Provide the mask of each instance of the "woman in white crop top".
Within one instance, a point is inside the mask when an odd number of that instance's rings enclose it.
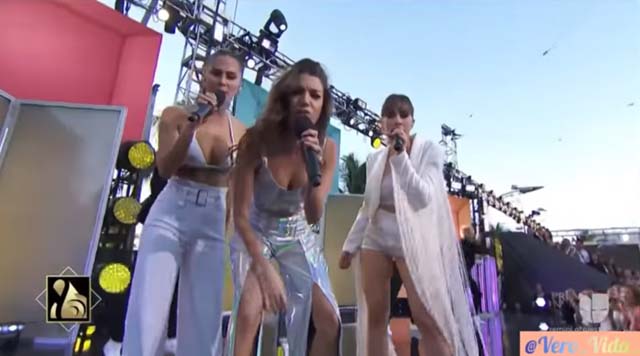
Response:
[[[359,256],[355,263],[358,306],[357,330],[358,356],[379,356],[393,354],[387,330],[389,315],[390,281],[395,263],[405,286],[413,320],[422,335],[419,350],[420,355],[465,356],[478,356],[478,350],[471,308],[465,293],[468,284],[464,263],[455,231],[444,185],[442,152],[435,144],[410,134],[414,124],[412,103],[407,96],[392,94],[383,103],[381,124],[389,146],[370,155],[367,160],[367,180],[364,202],[344,244],[339,267],[348,269],[354,256]],[[400,147],[394,148],[396,141]]]
[[[214,109],[210,115],[194,122],[187,119],[194,108],[168,107],[162,114],[159,125],[159,146],[157,154],[157,167],[160,175],[170,179],[150,209],[144,226],[136,263],[126,318],[123,356],[155,356],[161,348],[178,270],[180,275],[178,286],[177,356],[217,356],[221,354],[221,320],[224,271],[225,232],[227,213],[227,193],[232,162],[232,148],[244,133],[245,127],[229,113],[228,107],[241,86],[243,60],[230,51],[218,50],[206,60],[202,72],[200,102],[208,102]],[[224,92],[225,102],[217,103],[215,96],[208,93]]]

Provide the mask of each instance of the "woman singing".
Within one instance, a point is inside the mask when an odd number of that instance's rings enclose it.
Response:
[[[467,355],[478,356],[478,350],[471,308],[465,293],[468,283],[465,266],[452,220],[443,177],[443,156],[436,144],[410,134],[414,124],[412,103],[406,95],[389,95],[383,104],[381,124],[383,132],[388,139],[389,147],[371,154],[367,161],[367,181],[363,205],[344,244],[339,267],[348,268],[354,255],[359,251],[359,261],[355,262],[358,296],[358,355],[387,355],[391,352],[387,332],[389,309],[389,283],[395,263],[405,286],[413,320],[421,334],[420,355]]]
[[[228,337],[228,355],[251,355],[254,344],[254,338],[262,321],[263,311],[276,312],[286,309],[285,318],[286,334],[291,355],[302,356],[307,354],[307,342],[310,318],[316,329],[310,351],[311,355],[336,355],[339,347],[339,317],[337,304],[328,279],[328,270],[323,254],[322,243],[308,225],[319,222],[330,187],[337,160],[336,144],[325,136],[332,108],[327,76],[319,63],[309,59],[303,59],[292,66],[272,87],[265,110],[254,127],[250,128],[239,144],[238,161],[233,177],[235,234],[231,241],[231,260],[234,285],[234,309]],[[320,163],[322,178],[319,186],[313,188],[308,182],[302,149],[310,149]],[[302,132],[301,139],[296,136],[296,127],[300,124],[299,120],[308,120],[312,128]],[[271,263],[272,259],[279,264],[279,274]]]
[[[123,356],[155,356],[163,339],[178,270],[180,274],[178,291],[177,356],[219,355],[224,264],[226,201],[229,173],[232,166],[231,148],[245,131],[243,125],[228,112],[229,103],[239,90],[243,64],[232,52],[217,51],[207,59],[203,68],[202,91],[199,100],[220,108],[201,120],[193,122],[189,120],[189,111],[181,107],[168,107],[162,114],[159,125],[159,146],[157,154],[157,165],[160,175],[171,178],[154,203],[146,220],[138,253],[125,326]],[[219,106],[214,95],[208,94],[216,91],[224,92],[226,100]]]

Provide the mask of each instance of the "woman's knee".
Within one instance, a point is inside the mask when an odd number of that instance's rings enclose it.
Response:
[[[261,319],[261,300],[256,300],[255,296],[247,297],[242,299],[240,304],[238,308],[237,314],[238,324],[248,327],[252,327],[258,325]]]
[[[416,325],[421,332],[430,335],[435,335],[441,333],[437,324],[431,315],[428,312],[424,311],[419,313],[413,313],[412,316],[413,323]]]
[[[368,296],[366,300],[368,312],[368,324],[373,327],[377,326],[380,327],[386,327],[388,323],[389,319],[389,300],[384,296]],[[376,294],[380,293],[374,292]]]
[[[321,314],[314,318],[314,324],[317,333],[327,338],[332,338],[337,337],[340,325],[340,322],[337,315],[333,310],[328,310],[330,311],[325,311]]]

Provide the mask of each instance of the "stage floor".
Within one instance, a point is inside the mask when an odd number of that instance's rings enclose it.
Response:
[[[507,313],[492,315],[487,315],[483,317],[482,329],[490,356],[517,356],[519,347],[519,331],[538,331],[540,322],[545,322],[552,328],[555,323],[547,317],[535,315]],[[70,356],[62,350],[35,348],[34,346],[22,343],[12,350],[0,348],[0,355],[5,356]],[[399,356],[411,356],[410,351],[409,325],[407,319],[393,319],[395,333],[393,339]],[[102,349],[107,337],[96,331],[95,337],[92,341],[92,346],[90,351],[81,355],[94,356],[103,356]],[[5,340],[0,339],[0,344]],[[401,332],[404,328],[406,333]]]

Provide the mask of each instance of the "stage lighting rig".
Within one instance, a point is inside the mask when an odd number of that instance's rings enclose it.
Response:
[[[164,22],[164,32],[171,34],[175,34],[177,28],[190,12],[189,4],[187,2],[176,0],[164,0],[162,6],[157,13],[158,19]]]
[[[178,84],[176,90],[175,102],[190,103],[194,93],[198,92],[197,83],[194,79],[199,71],[202,61],[211,51],[224,48],[240,53],[245,59],[245,65],[248,69],[259,72],[256,79],[260,85],[263,79],[274,80],[295,62],[277,49],[277,41],[288,26],[284,17],[280,11],[274,10],[265,25],[259,32],[258,36],[223,16],[221,7],[226,1],[216,0],[216,9],[205,6],[202,0],[194,0],[190,2],[175,0],[165,0],[165,5],[176,3],[181,14],[191,25],[182,27],[188,30],[185,35],[186,41]],[[485,200],[491,206],[508,215],[510,212],[502,200],[495,196],[494,192],[489,190],[458,169],[456,141],[463,136],[454,129],[443,123],[441,144],[445,147],[447,165],[444,172],[448,189],[450,193],[468,197],[474,200]],[[334,116],[346,126],[370,138],[372,146],[377,148],[384,144],[382,134],[379,115],[368,109],[366,103],[360,98],[354,98],[332,86],[330,90],[334,103]],[[224,26],[225,31],[216,31],[215,26]],[[185,3],[191,4],[191,8],[179,8]],[[515,212],[511,215],[523,214]],[[523,215],[520,220],[525,221]],[[477,228],[482,229],[482,224]]]
[[[283,13],[279,9],[274,9],[271,13],[269,17],[262,30],[269,34],[277,39],[279,39],[286,30],[287,30],[288,26],[286,19]]]
[[[441,133],[442,137],[439,143],[444,147],[445,151],[445,161],[452,163],[455,168],[459,167],[458,166],[457,151],[457,140],[463,136],[457,133],[456,133],[455,129],[450,128],[447,124],[441,124]]]

